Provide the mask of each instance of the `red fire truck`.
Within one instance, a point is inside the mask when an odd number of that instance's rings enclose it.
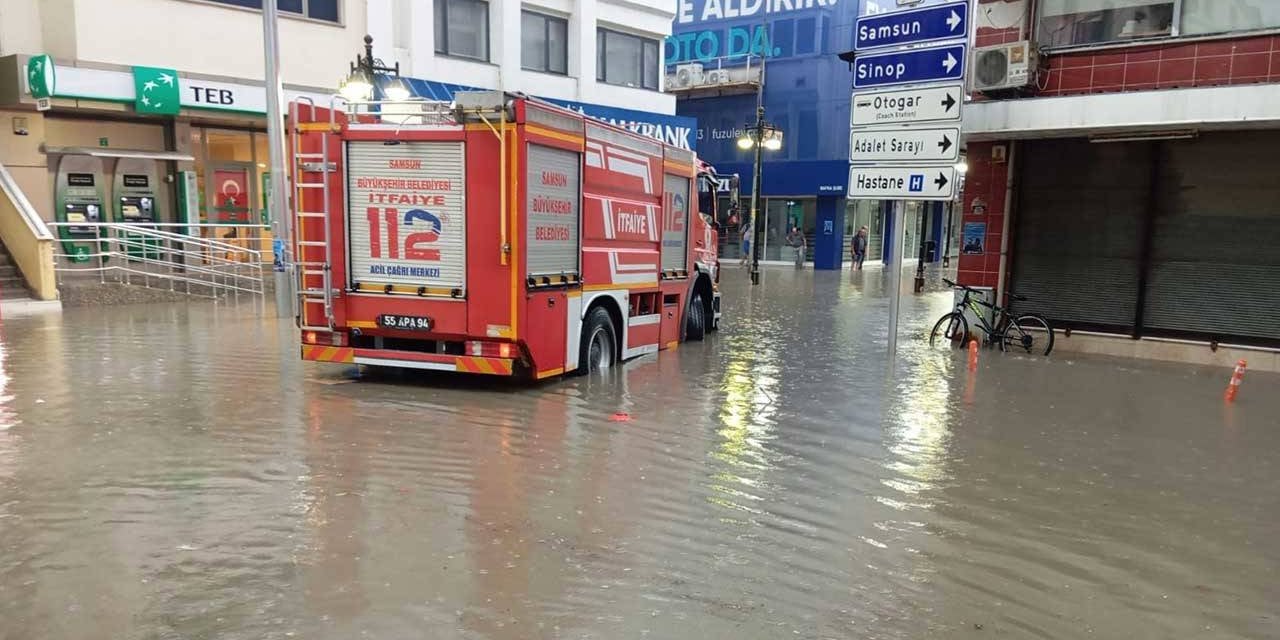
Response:
[[[304,360],[540,378],[601,370],[626,359],[671,348],[716,329],[720,316],[715,197],[705,198],[712,210],[697,213],[699,190],[715,190],[718,177],[692,153],[527,96],[498,92],[459,92],[450,104],[418,101],[323,108],[302,101],[291,105],[293,243],[299,290],[297,312]]]

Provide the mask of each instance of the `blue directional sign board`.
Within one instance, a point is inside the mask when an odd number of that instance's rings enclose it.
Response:
[[[966,54],[966,46],[960,44],[954,45],[871,54],[857,56],[854,61],[854,88],[863,88],[928,83],[951,80],[960,80],[964,78]]]
[[[855,51],[860,51],[891,46],[897,46],[966,38],[969,29],[968,16],[969,8],[967,2],[954,2],[920,9],[864,16],[859,18],[856,23]]]

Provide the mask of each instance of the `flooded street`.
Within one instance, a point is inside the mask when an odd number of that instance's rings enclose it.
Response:
[[[904,297],[900,362],[889,375],[884,358],[886,303],[882,272],[816,273],[777,269],[753,289],[742,270],[725,273],[725,323],[712,339],[626,365],[604,380],[569,379],[531,387],[418,373],[375,373],[353,381],[353,369],[299,362],[293,327],[253,308],[204,304],[83,309],[3,321],[0,373],[0,638],[446,638],[1279,638],[1280,615],[1280,376],[1250,372],[1233,407],[1221,401],[1229,370],[1056,354],[1045,360],[984,351],[977,374],[968,373],[963,355],[929,351],[922,337],[950,304],[950,292]]]

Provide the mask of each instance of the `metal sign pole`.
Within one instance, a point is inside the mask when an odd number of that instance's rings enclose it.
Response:
[[[888,350],[891,370],[896,356],[905,242],[906,201],[953,201],[959,179],[955,163],[959,158],[962,130],[960,126],[918,126],[927,123],[960,123],[962,116],[971,9],[969,0],[961,0],[915,9],[904,8],[917,2],[897,0],[898,9],[860,16],[856,21],[854,50],[838,54],[853,70],[853,92],[851,98],[849,200],[892,201],[887,282],[889,287]],[[920,225],[921,248],[916,291],[923,286],[926,223]]]
[[[286,208],[286,193],[288,178],[285,172],[282,97],[283,92],[279,69],[278,21],[277,0],[267,0],[263,5],[264,60],[265,68],[265,90],[267,101],[267,129],[270,169],[271,173],[269,211],[271,230],[273,237],[273,269],[277,318],[293,316],[293,280],[288,273],[288,255],[285,249],[290,233]]]
[[[891,248],[891,259],[885,268],[889,270],[887,281],[889,302],[888,329],[888,357],[892,360],[896,358],[901,294],[901,277],[903,265],[903,253],[905,249],[905,201],[893,201],[892,208],[892,217],[891,236],[888,240]]]

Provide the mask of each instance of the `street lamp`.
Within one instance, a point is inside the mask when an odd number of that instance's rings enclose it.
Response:
[[[339,93],[350,102],[364,102],[373,98],[377,74],[391,75],[392,79],[386,85],[383,90],[385,97],[393,101],[402,101],[408,99],[411,94],[408,86],[399,74],[399,65],[397,61],[394,66],[387,66],[379,59],[374,58],[372,49],[373,37],[367,34],[364,38],[365,50],[363,57],[358,54],[354,62],[350,63],[350,72],[339,88]]]
[[[776,151],[782,148],[783,132],[773,124],[764,120],[765,111],[761,100],[757,99],[756,122],[747,124],[737,142],[738,147],[744,151],[754,148],[753,185],[750,220],[753,232],[752,247],[751,280],[753,285],[758,285],[760,280],[759,264],[762,254],[763,227],[758,224],[757,214],[760,209],[760,201],[762,166],[762,150]],[[760,89],[762,95],[763,82]]]

